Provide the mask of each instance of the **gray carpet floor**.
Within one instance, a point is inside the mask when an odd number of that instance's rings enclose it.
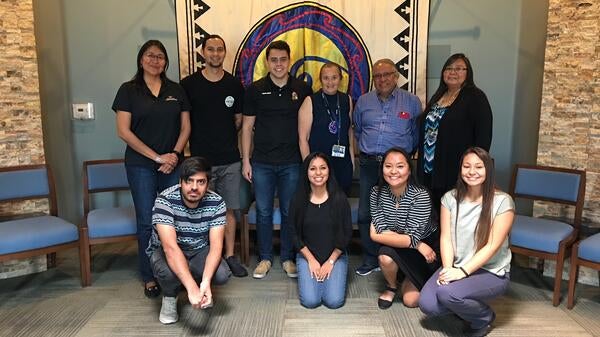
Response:
[[[389,310],[378,310],[376,302],[379,292],[383,290],[383,279],[380,272],[365,277],[349,274],[347,301],[343,308],[332,310],[322,307],[310,310],[300,306],[297,297],[297,282],[285,276],[277,262],[265,279],[233,278],[224,286],[214,288],[215,307],[207,310],[195,310],[191,308],[184,293],[179,296],[180,321],[167,327],[158,322],[160,300],[145,299],[136,270],[136,248],[131,244],[115,244],[93,248],[93,286],[85,288],[80,287],[77,251],[59,253],[57,267],[42,273],[0,281],[0,336],[236,336],[387,336],[460,336],[461,322],[453,317],[427,318],[417,309],[406,308],[397,300]],[[559,307],[551,306],[551,291],[552,279],[543,278],[535,271],[514,267],[510,291],[503,297],[491,303],[498,315],[490,336],[600,336],[600,288],[580,285],[577,290],[577,304],[573,310],[566,310],[564,299]],[[359,255],[351,255],[351,271],[360,263]],[[563,282],[563,294],[566,294],[566,282]]]

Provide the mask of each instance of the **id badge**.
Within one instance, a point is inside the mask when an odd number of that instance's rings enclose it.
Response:
[[[331,155],[333,157],[343,158],[345,155],[345,153],[346,147],[341,145],[333,145]]]

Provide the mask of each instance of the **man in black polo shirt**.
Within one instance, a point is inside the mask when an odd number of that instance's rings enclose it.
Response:
[[[274,41],[266,49],[266,60],[269,73],[263,78],[255,82],[247,88],[244,103],[242,135],[243,177],[253,183],[255,192],[257,216],[257,236],[259,251],[259,262],[253,273],[254,278],[264,278],[270,269],[273,258],[272,250],[273,208],[275,189],[277,190],[281,215],[281,237],[280,259],[284,270],[289,277],[297,277],[296,266],[294,262],[294,254],[287,220],[289,203],[296,187],[301,159],[298,143],[297,122],[299,108],[305,97],[313,92],[305,82],[292,77],[289,73],[290,57],[290,47],[285,41]],[[253,141],[254,147],[251,159],[249,154]]]
[[[183,79],[181,83],[189,98],[192,106],[191,113],[191,123],[192,129],[189,142],[192,156],[200,156],[208,159],[212,165],[211,176],[211,189],[223,197],[227,206],[225,233],[225,259],[235,277],[247,277],[247,271],[234,256],[235,234],[236,223],[234,210],[240,209],[240,201],[241,165],[237,134],[241,126],[243,90],[242,83],[222,68],[226,53],[225,41],[218,35],[208,35],[201,44],[201,50],[205,60],[205,68]]]

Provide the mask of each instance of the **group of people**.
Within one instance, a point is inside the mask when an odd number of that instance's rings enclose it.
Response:
[[[364,259],[355,273],[364,276],[381,269],[386,283],[377,303],[381,309],[389,309],[398,293],[405,305],[432,315],[454,313],[466,322],[470,335],[486,335],[495,317],[486,301],[503,293],[507,289],[511,259],[507,238],[512,222],[514,206],[509,196],[495,188],[493,161],[488,153],[492,134],[492,113],[485,94],[474,85],[471,63],[464,54],[453,54],[444,64],[439,87],[422,112],[419,98],[398,87],[399,74],[393,61],[381,58],[371,68],[375,90],[362,95],[354,105],[351,96],[340,91],[344,70],[336,63],[323,64],[319,76],[321,87],[315,94],[307,84],[289,74],[291,49],[285,41],[274,41],[265,49],[268,74],[245,89],[238,80],[222,68],[226,53],[225,41],[218,35],[207,35],[200,46],[206,66],[177,84],[164,75],[169,63],[165,47],[155,39],[143,44],[137,58],[138,69],[133,79],[121,85],[114,102],[119,137],[126,141],[125,163],[136,212],[140,266],[146,297],[164,296],[159,320],[166,324],[177,322],[177,295],[183,286],[194,309],[212,306],[211,284],[224,284],[231,274],[242,278],[249,274],[234,255],[235,225],[234,211],[240,208],[239,193],[242,177],[252,183],[256,202],[258,264],[251,275],[258,280],[265,277],[273,265],[273,214],[275,195],[281,215],[280,258],[282,268],[288,277],[297,277],[300,303],[309,309],[322,305],[336,309],[345,303],[348,262],[347,248],[352,236],[351,212],[348,200],[357,152],[360,169],[358,222]],[[191,157],[183,161],[182,153],[189,138]],[[241,159],[237,142],[241,129]]]

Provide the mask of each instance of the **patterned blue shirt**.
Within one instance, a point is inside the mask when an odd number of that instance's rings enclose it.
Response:
[[[392,147],[399,147],[411,153],[415,150],[418,140],[418,134],[417,119],[421,112],[421,102],[417,96],[397,87],[392,92],[386,101],[380,100],[375,90],[370,91],[359,98],[354,111],[355,136],[358,142],[359,151],[371,155],[382,154]]]
[[[155,201],[152,218],[153,230],[149,245],[146,251],[147,256],[151,256],[153,252],[161,247],[161,243],[156,228],[157,224],[173,226],[176,232],[178,245],[186,256],[192,255],[209,245],[209,231],[211,228],[225,225],[226,206],[224,200],[216,193],[208,190],[196,208],[188,208],[184,203],[181,197],[181,193],[179,183],[165,190],[159,194]]]

